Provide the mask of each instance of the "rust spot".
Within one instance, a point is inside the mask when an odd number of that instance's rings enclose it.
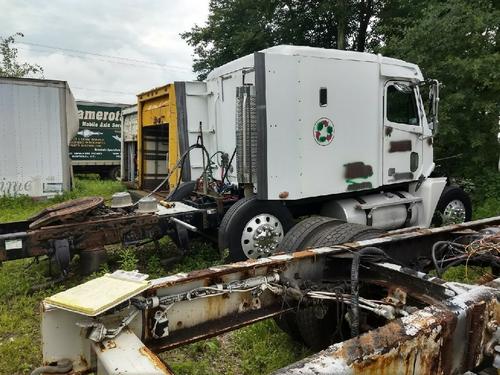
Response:
[[[88,363],[86,359],[83,355],[80,355],[80,362],[82,365],[83,366],[86,368],[88,368]]]
[[[29,219],[32,223],[28,226],[31,230],[39,228],[58,221],[63,223],[70,219],[74,219],[79,217],[83,217],[89,212],[103,204],[104,200],[102,197],[85,197],[64,202],[48,207]]]
[[[345,179],[365,178],[369,177],[373,175],[373,170],[371,165],[367,165],[362,162],[352,162],[354,163],[349,163],[344,165],[345,169]]]
[[[304,251],[300,251],[292,253],[293,258],[299,259],[297,258],[303,258],[308,257],[315,254],[313,251],[309,250],[302,250]]]
[[[412,149],[412,144],[411,140],[402,140],[400,141],[391,141],[390,144],[389,151],[390,153],[399,152],[404,152],[411,151]]]
[[[108,341],[107,341],[105,345],[106,347],[106,349],[111,349],[116,348],[116,342],[114,340],[110,340]]]
[[[145,346],[144,346],[139,349],[140,354],[146,357],[152,362],[155,367],[165,374],[173,374],[173,373],[169,371],[165,364],[161,361],[161,359],[156,356],[150,349]]]
[[[472,368],[476,367],[476,362],[482,353],[482,347],[481,343],[483,338],[482,333],[484,332],[486,304],[485,302],[480,302],[472,306],[471,310],[468,311],[467,318],[467,324],[469,336],[468,337],[468,349],[465,361],[465,368]]]
[[[182,321],[178,321],[176,324],[177,328],[181,328],[183,325]]]
[[[284,191],[279,193],[279,197],[280,199],[284,199],[288,198],[289,194],[289,192],[288,191]]]

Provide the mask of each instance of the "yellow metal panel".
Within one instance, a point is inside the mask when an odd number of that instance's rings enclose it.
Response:
[[[177,115],[175,89],[174,84],[170,84],[147,91],[138,95],[138,166],[139,188],[143,187],[144,180],[143,175],[144,171],[143,158],[143,134],[142,127],[161,125],[168,126],[169,139],[168,150],[169,159],[167,164],[170,171],[175,166],[179,157],[178,131],[177,128]],[[180,171],[176,170],[171,176],[169,180],[169,185],[170,189],[174,188],[178,180]]]
[[[174,104],[170,113],[171,119],[169,131],[169,138],[168,153],[169,157],[168,164],[169,171],[172,171],[176,164],[180,156],[179,153],[179,149],[177,119],[176,97],[175,92],[174,86],[175,85],[171,84],[171,100]],[[178,181],[180,174],[180,170],[178,167],[172,174],[169,179],[169,183],[170,191],[174,189]]]

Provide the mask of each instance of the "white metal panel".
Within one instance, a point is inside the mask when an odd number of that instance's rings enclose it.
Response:
[[[246,84],[255,84],[255,75],[253,71],[245,71],[253,67],[253,56],[249,55],[252,59],[248,59],[236,60],[241,62],[240,69],[232,71],[219,77],[207,80],[207,88],[210,93],[208,98],[209,104],[209,122],[215,125],[216,150],[220,150],[226,153],[231,157],[235,151],[236,143],[236,88],[243,85],[243,78]],[[228,174],[230,181],[237,182],[237,176],[236,161],[235,157],[232,164],[232,169]],[[233,63],[232,68],[236,69]]]
[[[67,161],[63,160],[66,143],[66,107],[63,103],[66,99],[65,84],[31,84],[25,81],[17,82],[10,80],[0,82],[0,194],[25,194],[33,196],[52,195],[62,190],[64,186],[64,175],[63,168]]]
[[[126,108],[122,110],[122,141],[128,142],[133,141],[137,141],[137,106],[131,106],[133,107]]]
[[[189,146],[196,144],[198,136],[200,135],[200,121],[203,132],[203,143],[211,155],[217,150],[215,138],[215,124],[210,122],[208,116],[208,112],[207,87],[205,82],[185,82],[186,94],[186,110],[188,137]],[[200,177],[203,171],[203,167],[202,153],[199,148],[190,152],[189,156],[191,168],[191,179],[194,180]]]
[[[115,339],[105,340],[101,343],[92,343],[93,350],[97,357],[97,375],[109,375],[122,374],[137,375],[141,374],[146,375],[157,375],[172,374],[167,368],[165,364],[152,352],[142,342],[132,331],[124,330]]]
[[[297,199],[352,191],[352,184],[365,183],[361,188],[376,187],[380,185],[380,151],[382,136],[379,115],[379,68],[378,63],[319,58],[313,57],[266,54],[266,88],[268,168],[268,199],[278,199],[281,192],[289,192],[288,199]],[[361,181],[350,181],[346,176],[346,166],[352,163],[362,163],[373,172]],[[320,143],[315,139],[315,126],[320,119],[327,119],[329,124],[333,124],[333,139]],[[327,88],[327,106],[321,107],[319,101],[319,88]]]
[[[423,227],[430,227],[437,204],[446,184],[447,178],[445,177],[437,177],[433,178],[427,178],[419,187],[417,182],[410,183],[409,192],[414,196],[422,198],[423,206],[423,211],[421,215],[419,215],[417,225]]]
[[[415,64],[374,54],[295,46],[276,46],[262,51],[265,55],[266,83],[268,199],[279,199],[280,193],[286,192],[290,200],[380,187],[383,183],[382,157],[383,153],[383,88],[385,81],[396,77],[403,77],[418,81],[422,79],[421,72]],[[242,72],[254,67],[253,55],[248,55],[221,66],[210,73],[207,81],[209,122],[215,124],[217,144],[213,152],[220,150],[231,154],[235,146],[235,88],[243,84]],[[313,126],[321,119],[327,119],[334,129],[332,141],[321,145],[314,138]],[[347,168],[353,165],[367,171],[366,175],[359,178],[348,178]],[[319,88],[327,88],[328,104],[323,107],[319,105]],[[431,170],[431,156],[421,155],[422,169]],[[254,84],[253,72],[249,81]],[[426,136],[429,129],[423,129]],[[432,146],[427,144],[426,152]]]

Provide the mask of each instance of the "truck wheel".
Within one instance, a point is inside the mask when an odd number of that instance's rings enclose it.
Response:
[[[335,334],[342,332],[347,333],[347,326],[337,327],[335,320],[335,309],[330,305],[320,318],[317,315],[318,306],[307,306],[287,316],[289,326],[297,327],[302,342],[309,347],[315,350],[320,350],[331,344]],[[303,248],[307,247],[312,248],[326,246],[332,246],[344,243],[375,238],[385,231],[353,223],[345,223],[339,224],[333,221],[318,229],[313,228],[307,241],[302,241],[290,242],[288,250],[293,251],[299,247]],[[284,241],[288,244],[287,235]]]
[[[298,222],[285,236],[279,246],[279,250],[288,253],[298,250],[303,250],[304,248],[302,244],[309,240],[311,236],[315,234],[321,228],[333,226],[344,223],[343,221],[322,216],[312,216]]]
[[[363,225],[352,223],[344,223],[333,227],[328,227],[316,232],[312,238],[308,241],[307,245],[312,248],[337,245],[339,244],[375,238],[384,233],[386,231]]]
[[[452,185],[445,187],[438,202],[433,220],[433,224],[437,226],[462,223],[471,220],[472,216],[472,206],[470,198],[460,187]]]
[[[181,201],[187,198],[192,194],[195,189],[196,185],[196,181],[186,181],[188,182],[183,182],[167,196],[167,200],[170,201]]]
[[[120,180],[121,171],[119,166],[115,166],[108,171],[107,177],[112,180]]]
[[[255,197],[243,198],[231,206],[224,216],[221,223],[218,236],[219,248],[222,251],[229,248],[229,256],[232,261],[241,261],[249,258],[256,259],[269,256],[275,253],[280,243],[286,234],[294,224],[293,218],[287,207],[280,202],[259,200]]]

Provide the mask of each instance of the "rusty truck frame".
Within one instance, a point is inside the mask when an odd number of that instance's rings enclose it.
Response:
[[[482,286],[448,282],[424,272],[431,269],[434,245],[445,242],[456,243],[462,238],[470,238],[465,246],[475,246],[467,260],[473,263],[473,257],[483,251],[497,251],[500,240],[500,217],[430,229],[410,228],[389,232],[381,237],[326,247],[314,248],[195,271],[151,280],[147,290],[94,317],[54,306],[46,301],[42,303],[43,364],[53,369],[62,368],[73,374],[95,372],[99,375],[117,373],[171,374],[171,368],[156,355],[176,347],[211,337],[269,318],[275,318],[279,325],[304,309],[314,308],[318,317],[326,303],[341,303],[354,311],[354,282],[361,284],[357,296],[358,318],[366,313],[367,320],[359,320],[359,333],[346,340],[337,340],[320,352],[276,372],[276,374],[347,374],[366,373],[389,374],[458,374],[500,364],[498,354],[500,307],[500,279],[489,278]],[[348,294],[333,292],[328,288],[338,282],[349,282]],[[340,319],[353,327],[353,315],[346,314]],[[359,272],[353,280],[353,269]]]

